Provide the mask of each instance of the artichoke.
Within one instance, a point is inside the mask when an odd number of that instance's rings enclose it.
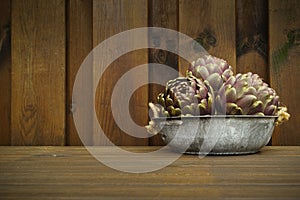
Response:
[[[279,124],[289,119],[286,107],[280,105],[279,98],[275,91],[271,88],[256,74],[250,72],[243,74],[233,74],[232,67],[224,60],[208,55],[206,55],[193,62],[187,71],[186,77],[179,77],[168,82],[164,92],[159,94],[157,98],[158,105],[151,103],[149,105],[153,113],[154,117],[172,117],[177,116],[216,115],[220,114],[235,115],[240,115],[279,116],[275,124]]]
[[[199,79],[191,75],[185,77],[179,77],[175,79],[168,81],[164,92],[159,94],[157,98],[157,102],[161,106],[156,108],[156,112],[158,112],[162,116],[171,117],[178,116],[201,115],[205,114],[209,114],[211,97],[209,95],[208,90],[205,84]]]
[[[245,74],[238,74],[228,79],[224,85],[225,89],[226,102],[227,106],[227,114],[231,115],[231,114],[254,115],[276,115],[279,105],[279,98],[275,91],[271,88],[265,83],[263,81],[257,74],[253,74],[249,72]]]
[[[207,87],[209,91],[210,96],[212,96],[212,101],[211,99],[212,104],[211,109],[208,114],[218,115],[219,114],[226,114],[226,107],[225,90],[224,85],[228,79],[232,77],[233,75],[232,67],[224,60],[210,55],[205,55],[199,58],[195,61],[191,63],[191,65],[187,71],[187,75],[192,75],[202,80]]]
[[[187,73],[189,74],[190,73],[197,78],[201,79],[203,81],[207,81],[211,84],[214,89],[216,89],[220,87],[222,82],[224,82],[233,75],[232,67],[224,60],[219,58],[214,57],[210,55],[203,55],[205,56],[199,58],[195,61],[192,62],[190,67],[189,68]]]

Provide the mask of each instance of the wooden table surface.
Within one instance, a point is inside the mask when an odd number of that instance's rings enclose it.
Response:
[[[133,174],[116,171],[102,164],[89,154],[84,147],[0,147],[0,199],[128,199],[245,199],[300,199],[300,146],[295,147],[264,147],[258,154],[239,156],[207,156],[203,159],[190,155],[184,155],[169,166],[157,171],[141,174]],[[124,147],[127,151],[145,152],[157,149],[160,147]]]

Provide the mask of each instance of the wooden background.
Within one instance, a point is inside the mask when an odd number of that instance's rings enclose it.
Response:
[[[193,38],[203,45],[210,54],[227,60],[234,68],[235,72],[244,72],[251,71],[257,73],[277,91],[282,100],[288,107],[292,117],[288,123],[276,128],[271,145],[300,145],[300,106],[296,106],[300,101],[300,94],[298,86],[300,86],[300,1],[296,0],[183,0],[65,0],[3,0],[0,7],[0,145],[82,145],[75,129],[72,116],[72,89],[76,73],[83,60],[92,49],[105,39],[118,33],[133,28],[151,26],[164,27],[179,31]],[[166,64],[184,73],[185,67],[176,55],[157,49],[133,51],[117,59],[104,74],[98,85],[96,97],[96,108],[100,124],[111,140],[118,145],[158,145],[162,144],[158,136],[147,139],[137,139],[122,132],[116,125],[112,117],[110,105],[111,90],[118,79],[128,70],[138,65],[149,61]],[[146,125],[148,120],[148,113],[147,102],[155,96],[162,87],[155,85],[140,87],[131,98],[130,111],[137,124]],[[149,68],[148,73],[149,79],[154,78],[153,69]]]

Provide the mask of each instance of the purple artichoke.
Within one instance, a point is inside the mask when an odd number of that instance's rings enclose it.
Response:
[[[275,91],[271,88],[256,74],[249,72],[245,74],[238,74],[234,75],[231,67],[226,61],[209,55],[205,55],[192,63],[187,72],[186,77],[179,77],[167,83],[165,91],[159,94],[157,98],[158,105],[149,104],[153,112],[155,117],[162,117],[209,115],[225,114],[230,115],[242,115],[279,116],[277,120],[277,125],[289,119],[286,107],[280,105],[279,98]]]

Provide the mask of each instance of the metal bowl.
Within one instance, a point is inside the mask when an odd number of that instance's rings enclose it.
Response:
[[[194,154],[228,155],[243,154],[249,154],[258,152],[261,148],[267,144],[271,138],[274,127],[276,116],[234,116],[198,116],[174,118],[154,118],[153,120],[157,127],[164,142],[170,146],[176,151],[181,153]]]

